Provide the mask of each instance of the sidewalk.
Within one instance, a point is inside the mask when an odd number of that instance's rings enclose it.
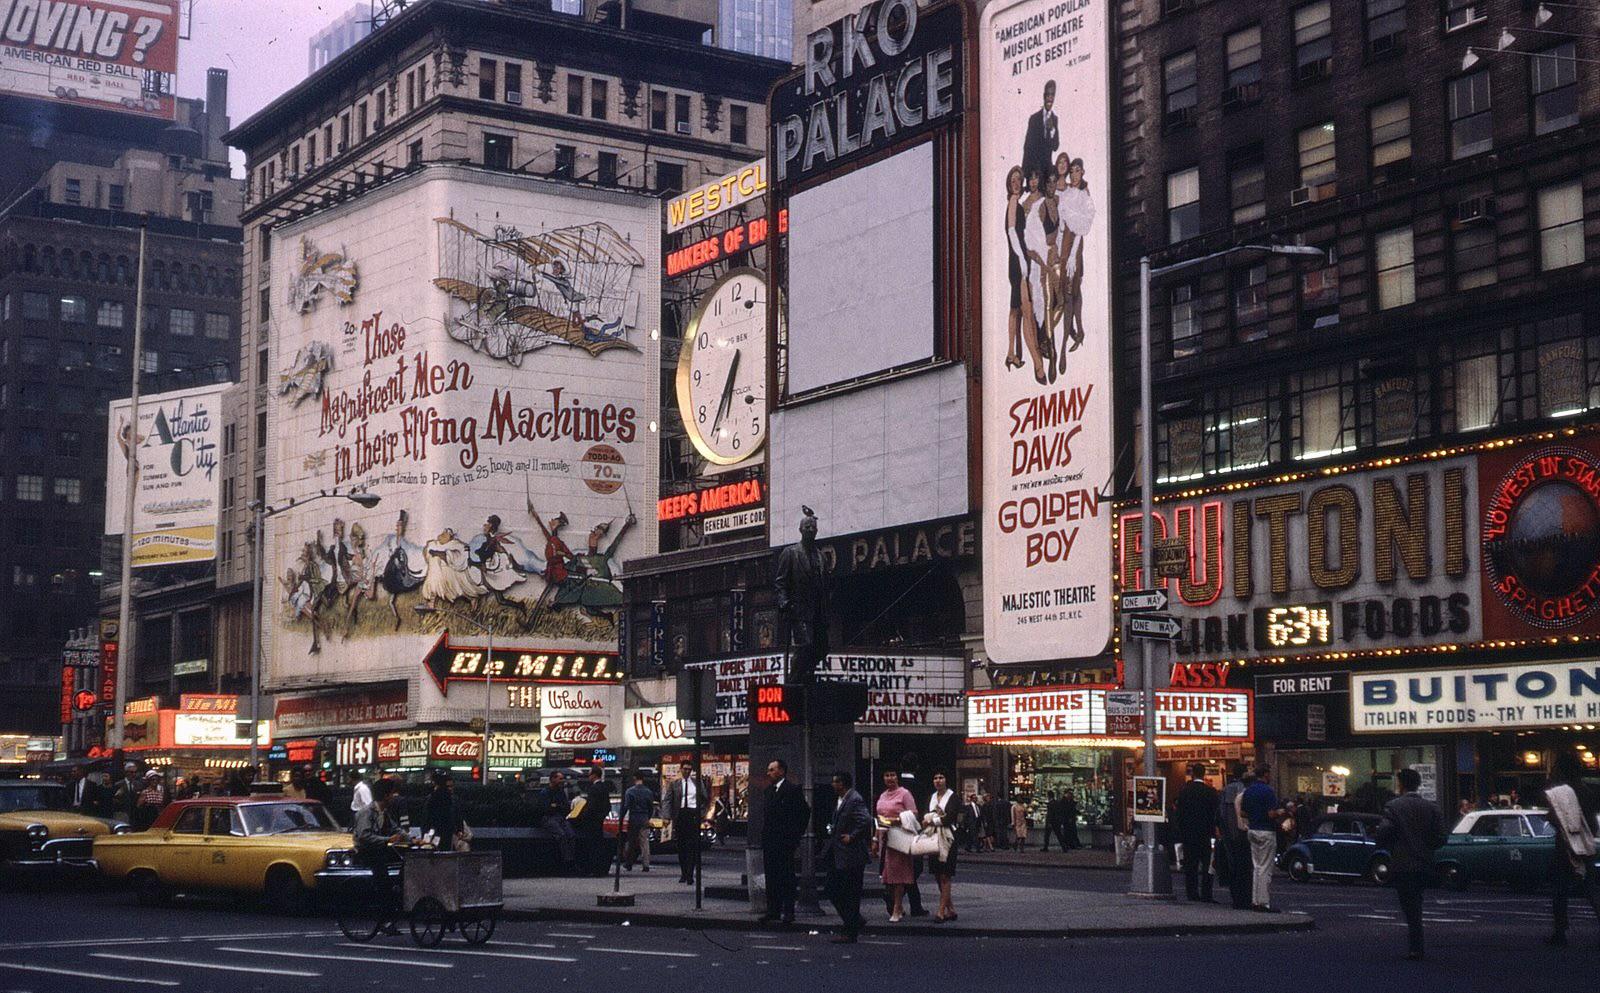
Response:
[[[870,931],[876,934],[1063,937],[1264,933],[1313,929],[1315,920],[1303,913],[1264,914],[1236,911],[1224,905],[1208,905],[1080,891],[964,882],[958,870],[953,896],[960,916],[956,922],[935,925],[930,918],[917,918],[893,925],[886,923],[880,898],[870,895],[862,900]],[[505,916],[518,919],[613,923],[720,930],[754,930],[760,927],[746,900],[705,897],[702,911],[694,911],[693,890],[678,883],[675,870],[624,874],[621,892],[635,896],[634,907],[598,907],[597,896],[612,894],[612,878],[553,878],[509,879],[504,882]],[[739,889],[739,871],[706,865],[705,887],[725,894]],[[830,907],[822,917],[802,918],[786,931],[834,930],[838,922]],[[935,891],[926,877],[922,888],[925,903]]]
[[[990,852],[960,853],[959,858],[962,863],[983,866],[1019,866],[1076,869],[1117,869],[1112,850],[1081,848],[1068,852],[1053,848],[1047,852],[1041,852],[1036,847],[1021,852],[1006,850]],[[1119,871],[1131,872],[1127,867],[1121,867]]]

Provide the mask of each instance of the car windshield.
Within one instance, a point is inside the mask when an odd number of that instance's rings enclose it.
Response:
[[[43,785],[35,786],[0,787],[0,813],[23,811],[48,810],[65,810],[67,806],[67,791],[63,788]]]
[[[296,832],[338,830],[327,811],[320,804],[297,802],[271,802],[240,805],[247,836],[275,835]]]

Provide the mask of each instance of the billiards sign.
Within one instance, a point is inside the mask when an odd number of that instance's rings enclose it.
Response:
[[[1482,532],[1483,564],[1496,599],[1514,619],[1534,628],[1563,632],[1590,618],[1600,600],[1600,462],[1593,453],[1574,447],[1554,446],[1530,451],[1507,470],[1485,492]]]

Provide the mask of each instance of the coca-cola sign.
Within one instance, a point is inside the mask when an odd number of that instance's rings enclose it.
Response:
[[[376,751],[378,763],[390,763],[398,761],[401,756],[401,745],[399,737],[379,737],[377,741]]]
[[[547,685],[541,688],[541,741],[544,747],[624,747],[621,725],[623,717],[624,689],[619,686],[571,685]]]
[[[446,734],[436,734],[432,737],[430,753],[431,758],[438,760],[453,761],[477,761],[481,754],[482,738],[477,736]]]
[[[608,725],[600,722],[580,720],[564,720],[545,725],[545,742],[551,745],[569,745],[592,746],[599,745],[606,741]]]

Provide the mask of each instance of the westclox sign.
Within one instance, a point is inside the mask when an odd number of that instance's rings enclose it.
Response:
[[[1490,730],[1600,722],[1600,662],[1589,660],[1508,666],[1354,674],[1351,678],[1351,729],[1356,733],[1428,732],[1442,730]]]

